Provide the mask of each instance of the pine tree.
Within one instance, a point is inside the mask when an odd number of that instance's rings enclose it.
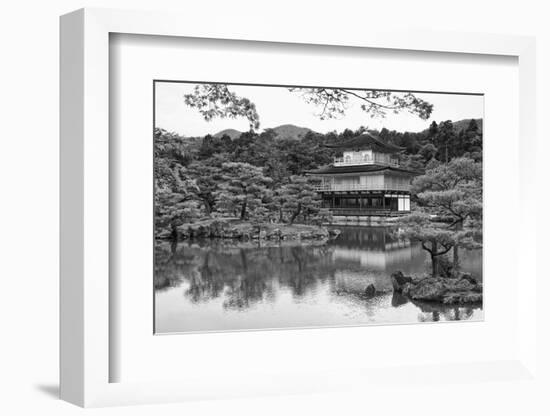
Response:
[[[200,216],[198,188],[195,182],[189,178],[184,167],[176,164],[171,165],[162,160],[155,165],[155,231],[157,235],[166,231],[170,231],[173,237],[177,237],[176,228],[183,223],[194,220]]]
[[[405,228],[403,234],[409,238],[421,242],[423,249],[429,252],[432,260],[432,271],[435,275],[438,271],[438,258],[454,248],[454,266],[458,266],[460,248],[472,248],[481,246],[482,234],[481,222],[482,218],[482,165],[469,158],[456,158],[447,163],[435,162],[431,164],[424,175],[418,177],[413,181],[412,190],[421,211],[402,218]],[[451,219],[451,223],[446,226],[435,225],[432,221],[432,216],[446,217]]]
[[[439,130],[438,125],[435,121],[432,121],[432,122],[429,127],[427,135],[427,140],[433,144],[435,142],[435,138]]]
[[[434,138],[434,142],[438,150],[438,159],[446,163],[450,160],[449,156],[452,151],[452,147],[456,139],[456,134],[452,120],[448,120],[439,124],[437,133]]]
[[[328,212],[322,211],[320,198],[314,187],[317,179],[301,176],[292,176],[289,183],[281,188],[281,193],[284,197],[284,201],[282,205],[283,210],[288,214],[289,222],[292,225],[300,215],[305,222],[312,220],[316,220],[318,215],[327,216]]]
[[[453,232],[440,226],[436,226],[431,220],[430,214],[419,212],[403,217],[402,222],[404,229],[400,233],[401,237],[407,238],[411,240],[420,242],[422,248],[428,252],[430,256],[432,268],[432,276],[435,277],[439,274],[439,257],[449,252],[455,245],[455,240],[453,237]]]
[[[205,215],[208,216],[215,210],[216,198],[215,194],[220,184],[222,177],[220,168],[216,167],[215,165],[197,162],[194,162],[188,166],[187,173],[188,177],[193,180],[197,187],[196,194],[200,200],[204,208]]]
[[[271,184],[271,178],[264,176],[262,168],[245,163],[237,162],[227,162],[222,164],[220,175],[220,183],[218,189],[215,193],[217,203],[221,209],[231,213],[237,214],[241,220],[246,219],[248,215],[256,210],[263,212],[263,200],[269,193],[267,186]]]

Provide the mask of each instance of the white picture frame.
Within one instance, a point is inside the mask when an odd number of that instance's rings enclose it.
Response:
[[[493,362],[441,363],[451,377],[467,379],[473,373],[484,373],[484,378],[521,380],[536,375],[536,319],[536,270],[535,251],[520,241],[535,241],[536,216],[528,210],[536,195],[535,183],[530,180],[536,169],[535,163],[535,42],[533,38],[503,35],[409,31],[354,28],[329,34],[320,27],[280,30],[280,25],[264,23],[248,26],[245,34],[236,31],[233,22],[204,26],[200,20],[176,14],[98,9],[82,9],[61,17],[61,247],[60,364],[61,398],[81,406],[98,406],[176,401],[214,397],[238,397],[264,394],[318,392],[346,389],[350,385],[372,384],[387,374],[388,368],[366,372],[337,369],[321,380],[314,374],[280,374],[276,377],[234,382],[223,377],[215,382],[209,378],[139,383],[110,382],[109,364],[117,359],[109,348],[112,329],[109,324],[111,303],[109,274],[112,260],[109,253],[110,217],[109,173],[110,167],[109,146],[109,37],[111,33],[271,42],[286,44],[329,45],[341,47],[373,48],[467,54],[502,55],[518,58],[519,65],[519,136],[525,145],[519,147],[520,188],[514,191],[522,201],[519,219],[518,265],[524,283],[517,293],[518,348],[516,356]],[[417,379],[428,378],[438,371],[432,366],[419,364],[415,371]],[[408,372],[393,368],[389,372],[402,376]]]

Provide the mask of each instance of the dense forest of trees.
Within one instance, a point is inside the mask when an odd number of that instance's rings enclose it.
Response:
[[[185,138],[158,128],[155,131],[155,213],[157,233],[172,229],[184,223],[210,217],[234,217],[242,220],[317,223],[327,220],[331,213],[321,207],[320,199],[314,190],[315,179],[305,175],[309,171],[331,163],[337,153],[324,145],[342,141],[365,132],[366,128],[323,134],[309,132],[300,138],[279,138],[270,128],[258,134],[252,130],[232,139],[228,136],[216,137],[209,134],[203,137]],[[441,166],[448,166],[455,160],[461,161],[455,172],[448,175],[462,174],[466,166],[480,173],[482,154],[482,135],[479,121],[470,120],[466,127],[458,130],[451,120],[438,123],[433,122],[426,131],[415,133],[390,131],[384,128],[380,131],[370,131],[385,141],[404,148],[401,155],[401,165],[406,168],[441,176]],[[449,200],[435,202],[435,194],[425,196],[426,192],[444,192],[433,187],[421,185],[416,191],[413,200],[418,206],[425,207],[425,214],[454,216],[451,211],[443,209]],[[449,196],[452,206],[472,193],[470,188]],[[474,220],[474,213],[467,213],[452,225],[458,233],[465,220]],[[476,180],[459,180],[457,184],[472,187]],[[249,103],[237,102],[249,109]],[[479,193],[481,199],[481,184],[479,180]]]

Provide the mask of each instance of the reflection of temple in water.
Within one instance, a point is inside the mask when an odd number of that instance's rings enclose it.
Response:
[[[333,254],[334,260],[344,259],[345,260],[357,261],[366,268],[377,270],[385,270],[393,265],[410,261],[412,257],[412,249],[409,243],[402,242],[402,243],[393,242],[386,244],[384,250],[374,250],[367,248],[346,248],[348,249],[338,248],[334,249]]]
[[[333,261],[339,265],[339,270],[335,275],[337,287],[346,291],[362,291],[368,284],[373,283],[378,290],[387,290],[391,288],[390,274],[396,270],[400,270],[406,273],[417,273],[423,271],[426,255],[418,245],[413,245],[409,242],[394,237],[386,227],[346,227],[338,239],[332,253]]]
[[[346,228],[333,251],[333,257],[334,261],[342,260],[356,262],[366,269],[373,270],[381,270],[385,271],[395,266],[405,266],[419,255],[424,261],[424,255],[418,245],[412,246],[410,242],[392,237],[387,228],[383,227],[358,228],[355,229],[351,228]]]

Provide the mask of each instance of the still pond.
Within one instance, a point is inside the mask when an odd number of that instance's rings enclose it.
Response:
[[[258,246],[258,242],[242,243],[231,240],[186,241],[178,244],[158,243],[155,252],[155,333],[162,333],[357,325],[405,323],[457,320],[483,320],[483,309],[479,306],[445,306],[437,304],[414,303],[392,291],[390,274],[398,269],[407,275],[425,275],[430,269],[429,256],[419,245],[394,239],[388,229],[383,227],[338,227],[342,232],[336,239],[324,244],[300,245],[285,242],[277,246]],[[482,250],[462,251],[460,257],[461,269],[482,280]],[[365,288],[372,283],[379,293],[371,298],[364,296]]]

